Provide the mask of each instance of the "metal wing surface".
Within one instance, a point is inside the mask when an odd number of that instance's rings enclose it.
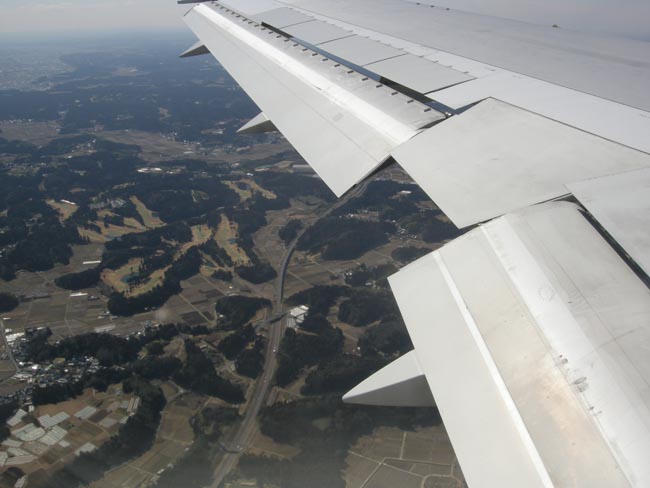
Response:
[[[469,232],[400,270],[389,281],[415,348],[350,391],[343,399],[352,403],[438,406],[470,487],[650,487],[650,233],[650,42],[579,32],[436,7],[427,3],[402,0],[228,0],[198,4],[184,18],[200,40],[185,55],[212,53],[258,105],[262,113],[243,128],[243,133],[279,129],[337,196],[343,194],[388,161],[398,161],[455,225]]]

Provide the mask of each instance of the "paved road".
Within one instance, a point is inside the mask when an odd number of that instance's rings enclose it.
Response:
[[[226,450],[223,457],[215,469],[211,488],[217,488],[235,465],[239,456],[250,444],[255,434],[257,426],[257,417],[270,389],[277,364],[277,353],[283,333],[285,322],[284,316],[281,320],[268,322],[269,333],[263,370],[257,380],[243,419],[237,432],[231,440],[223,443],[222,447]],[[275,285],[272,318],[282,314],[284,289],[287,268],[296,245],[301,236],[313,225],[319,220],[325,217],[351,199],[364,192],[370,180],[366,180],[331,206],[313,223],[302,230],[286,249],[279,269]]]

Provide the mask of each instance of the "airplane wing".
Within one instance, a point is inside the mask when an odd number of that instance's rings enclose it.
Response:
[[[465,234],[397,272],[389,280],[415,349],[363,382],[343,397],[348,402],[390,405],[437,405],[470,487],[650,487],[650,107],[650,43],[628,39],[600,36],[465,12],[404,0],[226,0],[196,4],[184,18],[200,41],[183,55],[212,53],[262,110],[241,131],[279,130],[339,197],[389,161],[397,161],[457,227],[470,229]]]

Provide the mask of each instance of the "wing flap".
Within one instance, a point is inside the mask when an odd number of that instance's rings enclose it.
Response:
[[[650,166],[650,156],[646,154],[606,140],[494,99],[489,99],[423,132],[392,152],[393,156],[458,227],[465,227],[532,205],[566,195],[570,192],[566,185],[576,181],[643,168]]]
[[[292,36],[307,42],[313,45],[317,45],[326,42],[347,37],[353,36],[354,33],[324,22],[316,20],[310,22],[302,23],[283,28],[283,31]]]
[[[285,7],[280,7],[280,8],[269,10],[256,14],[254,17],[258,20],[274,27],[281,28],[306,22],[313,20],[312,18],[296,11]]]
[[[650,469],[644,459],[650,450],[650,399],[647,394],[650,375],[643,354],[650,337],[650,292],[573,205],[563,202],[541,205],[516,214],[510,214],[479,227],[401,270],[389,280],[415,347],[416,352],[470,486],[533,486],[531,480],[546,486],[584,486],[615,487],[645,486],[650,478]],[[536,469],[521,474],[520,457]]]
[[[645,274],[650,276],[650,212],[650,170],[645,169],[592,179],[567,185],[572,193],[603,227],[643,270]]]
[[[382,60],[399,56],[406,55],[403,51],[373,40],[357,35],[352,36],[323,43],[318,47],[342,59],[346,60],[355,65],[362,66]]]
[[[473,77],[459,71],[438,64],[424,58],[409,54],[388,59],[365,65],[367,69],[384,77],[423,94],[429,93],[474,79]]]
[[[564,87],[503,70],[500,70],[493,74],[431,94],[431,98],[448,106],[457,109],[464,107],[488,98],[495,98],[543,116],[638,150],[650,153],[650,140],[647,136],[650,131],[650,116],[648,112]],[[446,58],[446,62],[456,62]]]

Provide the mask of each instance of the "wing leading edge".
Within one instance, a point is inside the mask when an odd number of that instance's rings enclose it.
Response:
[[[336,195],[340,196],[371,173],[389,157],[391,150],[414,136],[422,129],[443,119],[444,115],[413,99],[273,30],[259,21],[248,18],[231,9],[210,3],[198,5],[187,13],[185,20],[201,41],[247,92],[264,113],[316,171]]]

